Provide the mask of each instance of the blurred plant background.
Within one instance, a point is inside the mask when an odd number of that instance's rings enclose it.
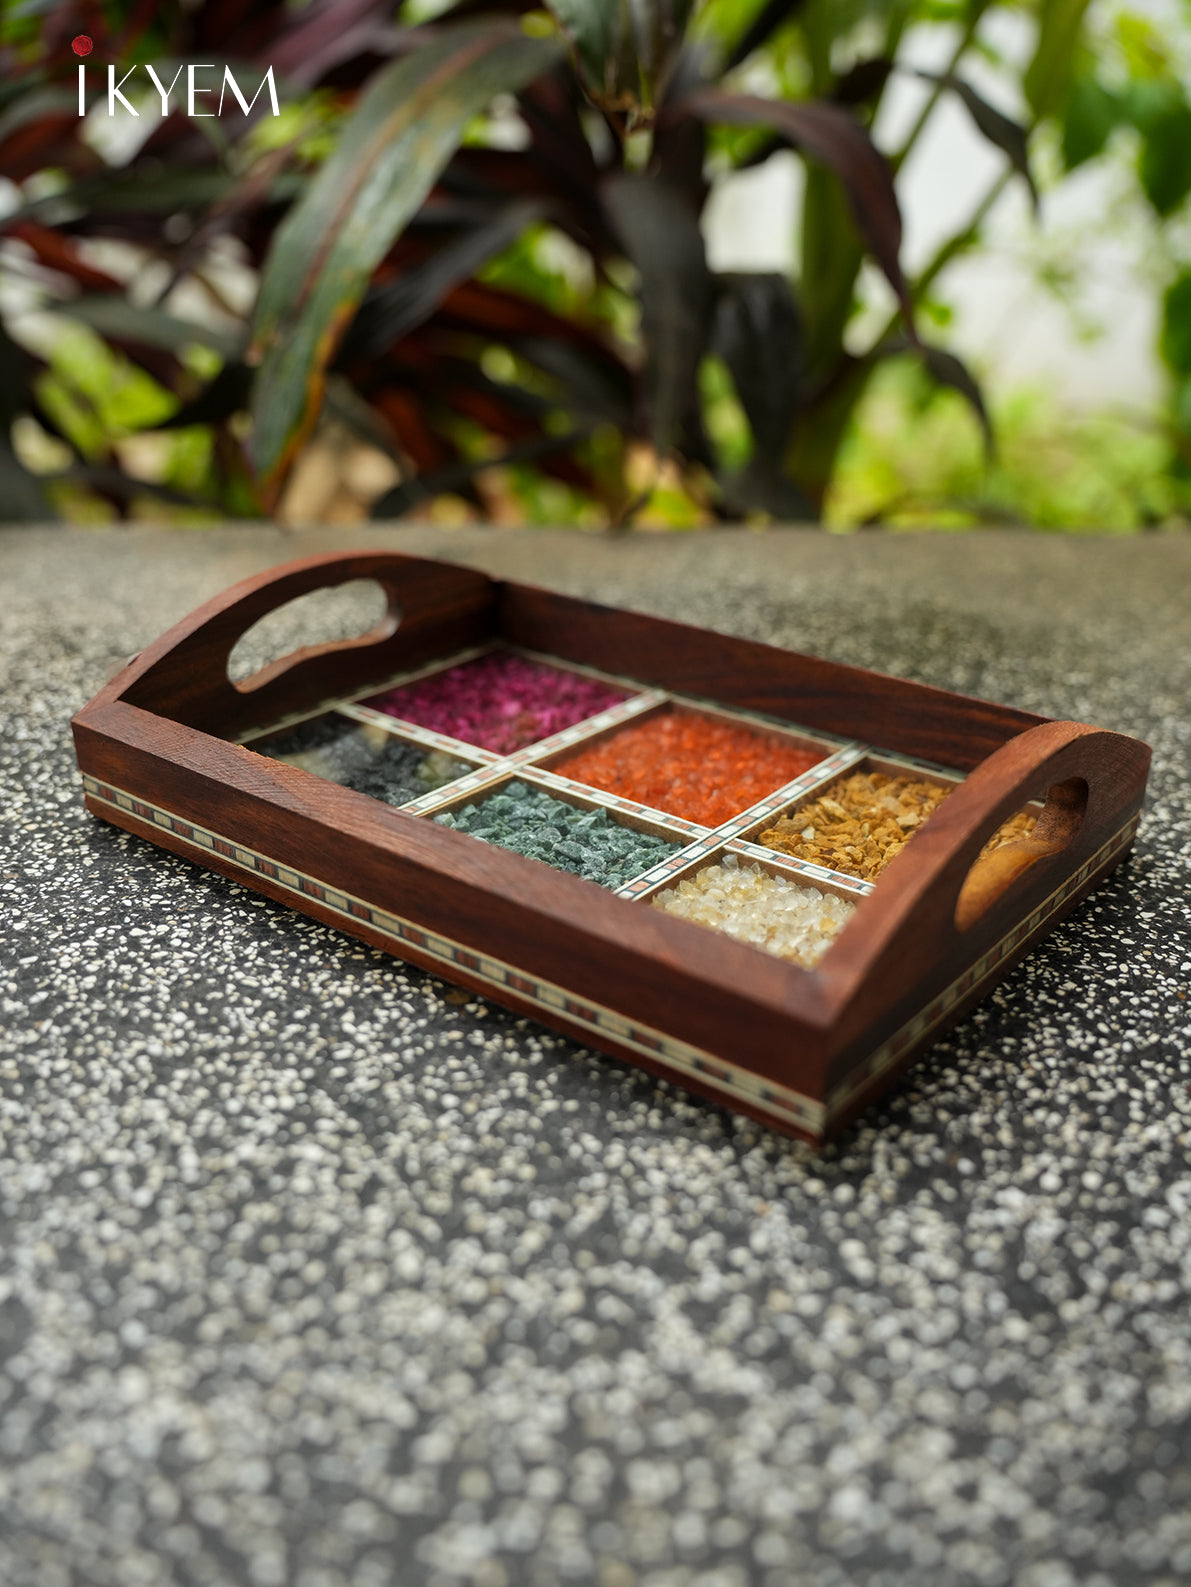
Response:
[[[229,516],[353,522],[370,516],[670,528],[725,521],[817,520],[830,527],[1007,524],[1131,531],[1191,520],[1191,0],[557,0],[541,9],[520,0],[154,0],[7,0],[0,18],[0,518],[206,522]],[[253,109],[186,115],[187,66],[195,62],[217,88],[226,62]],[[79,114],[77,36],[88,37],[86,116]],[[109,63],[135,111],[107,96]],[[146,64],[173,90],[167,115]],[[272,68],[281,110],[270,115],[267,68]]]

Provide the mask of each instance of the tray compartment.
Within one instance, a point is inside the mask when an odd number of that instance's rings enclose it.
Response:
[[[361,722],[335,710],[245,746],[271,759],[279,760],[398,808],[423,799],[475,771],[476,761],[466,761],[440,748],[427,745],[372,722]]]
[[[695,859],[684,871],[655,886],[644,901],[669,915],[722,933],[765,952],[811,969],[820,961],[865,895],[835,883],[820,883],[768,857],[761,859],[749,846],[729,844]]]
[[[824,786],[806,793],[775,819],[771,815],[741,834],[757,845],[839,874],[874,883],[890,861],[902,850],[963,779],[870,755]],[[988,841],[981,853],[988,853],[1006,843],[1029,834],[1035,823],[1038,811],[1026,808],[1009,818]]]
[[[639,803],[652,809],[712,828],[731,820],[773,792],[798,779],[831,755],[836,746],[769,727],[730,713],[711,712],[671,700],[635,721],[603,734],[575,750],[543,762],[557,776]]]
[[[603,803],[586,800],[555,786],[546,787],[529,776],[501,776],[478,790],[455,798],[429,818],[439,824],[615,890],[684,850],[688,835],[644,816],[613,811]]]
[[[498,755],[510,755],[626,701],[629,692],[598,677],[552,665],[498,647],[472,659],[456,663],[360,701],[369,708]]]

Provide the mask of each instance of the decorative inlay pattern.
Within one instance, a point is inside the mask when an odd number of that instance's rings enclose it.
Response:
[[[312,901],[349,922],[366,923],[400,957],[406,947],[443,965],[456,967],[498,990],[502,988],[597,1035],[608,1036],[621,1045],[662,1062],[682,1076],[706,1078],[731,1095],[762,1108],[796,1128],[819,1133],[826,1117],[821,1103],[642,1024],[494,956],[465,946],[235,843],[199,825],[83,774],[83,787],[88,796],[163,828],[184,842],[218,855],[246,871],[267,877],[275,886]]]
[[[817,1136],[870,1084],[940,1025],[961,1000],[976,990],[1093,875],[1130,846],[1139,822],[1136,815],[1010,932],[864,1060],[823,1103],[620,1014],[494,956],[466,946],[245,847],[213,831],[84,773],[82,784],[89,799],[164,830],[197,851],[218,854],[227,864],[268,879],[274,887],[312,901],[349,924],[364,923],[399,957],[410,948],[418,957],[459,969],[487,986],[506,990],[550,1015],[562,1015],[574,1026],[660,1062],[682,1077],[705,1079],[729,1095],[762,1110],[790,1126]],[[710,834],[680,852],[684,869],[697,854],[723,845],[723,833]],[[630,897],[643,890],[647,877],[639,877],[619,894]]]

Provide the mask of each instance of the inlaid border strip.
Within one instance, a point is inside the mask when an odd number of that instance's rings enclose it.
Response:
[[[1136,814],[1009,933],[851,1071],[825,1101],[828,1124],[849,1105],[858,1093],[903,1057],[908,1050],[937,1028],[962,999],[988,980],[1006,958],[1052,916],[1096,872],[1130,845],[1139,825],[1140,814]]]
[[[399,958],[404,944],[442,965],[460,968],[473,978],[566,1017],[569,1022],[596,1035],[606,1035],[622,1046],[664,1063],[679,1074],[703,1080],[813,1136],[821,1135],[825,1118],[823,1103],[679,1040],[651,1026],[627,1018],[590,999],[577,996],[561,986],[371,904],[156,805],[83,773],[83,789],[93,800],[167,831],[199,854],[215,854],[229,864],[267,879],[272,885],[303,900],[312,900],[349,923],[364,924],[393,944]]]
[[[1130,846],[1141,816],[1135,815],[1011,931],[864,1060],[821,1102],[679,1040],[653,1027],[629,1020],[593,1000],[574,996],[567,989],[370,904],[83,772],[83,789],[93,800],[167,831],[200,855],[213,852],[230,864],[268,879],[272,885],[301,899],[313,900],[346,921],[365,924],[398,947],[406,943],[437,963],[460,968],[475,979],[566,1017],[574,1026],[613,1038],[621,1046],[662,1061],[680,1074],[709,1081],[725,1093],[763,1108],[788,1124],[817,1138],[860,1092],[932,1032],[964,997],[979,989],[1010,954],[1051,917],[1098,870]]]

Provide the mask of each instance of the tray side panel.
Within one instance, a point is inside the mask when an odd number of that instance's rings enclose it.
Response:
[[[403,956],[408,945],[425,951],[428,935],[446,944],[442,961],[473,972],[484,962],[501,965],[535,985],[519,986],[502,972],[487,975],[483,988],[494,995],[511,986],[547,1023],[559,1012],[584,1039],[625,1052],[624,1021],[644,1032],[634,1055],[654,1057],[680,1083],[694,1082],[703,1059],[734,1075],[735,1096],[756,1098],[760,1086],[818,1103],[827,1060],[830,1023],[817,1016],[818,976],[538,864],[383,806],[362,796],[117,703],[104,711],[104,733],[93,723],[76,722],[80,759],[94,812],[304,910],[319,901],[346,930],[382,921],[387,945]],[[193,740],[200,765],[179,764],[187,740]]]
[[[523,585],[506,583],[499,586],[500,630],[511,642],[610,672],[624,672],[627,663],[634,676],[654,686],[776,716],[841,737],[856,738],[875,746],[967,771],[1015,735],[1048,719],[901,679],[658,618],[615,610]]]
[[[138,656],[94,702],[118,699],[222,737],[230,737],[357,690],[444,655],[488,641],[497,627],[496,585],[484,575],[445,563],[381,554],[362,554],[348,557],[315,558],[243,583],[197,610]],[[253,679],[236,686],[228,678],[228,659],[236,643],[260,618],[298,596],[354,579],[376,579],[387,593],[390,615],[379,631],[358,640],[308,647],[280,660]]]
[[[123,806],[112,788],[88,777],[85,804],[92,814],[191,861],[202,864],[259,893],[477,993],[572,1038],[785,1133],[813,1143],[822,1140],[826,1114],[820,1099],[762,1076],[707,1049],[678,1040],[651,1024],[632,1018],[491,955],[404,920],[255,854],[232,842],[218,838],[176,818],[167,827],[160,809],[131,798]]]

